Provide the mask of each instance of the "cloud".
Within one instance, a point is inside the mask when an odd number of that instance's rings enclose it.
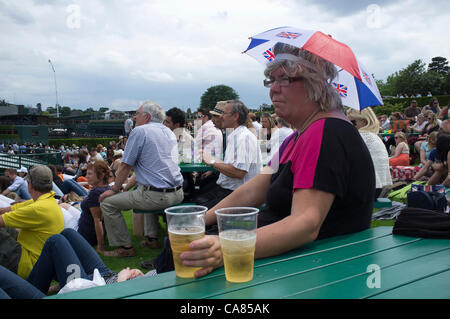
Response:
[[[32,15],[26,10],[21,6],[18,6],[11,1],[1,1],[0,4],[0,15],[2,15],[7,18],[8,18],[13,22],[22,25],[33,24],[35,21]]]
[[[204,0],[185,1],[177,0],[165,1],[113,0],[109,1],[55,0],[24,0],[19,3],[2,0],[0,4],[0,42],[0,98],[11,100],[14,95],[16,103],[54,105],[55,98],[53,73],[47,61],[51,59],[56,71],[60,103],[76,108],[103,106],[136,107],[137,102],[149,99],[156,101],[165,107],[198,107],[201,95],[212,85],[225,84],[233,87],[248,106],[257,107],[262,103],[270,103],[267,91],[262,85],[264,67],[250,57],[240,53],[249,45],[248,37],[274,27],[289,25],[300,28],[320,30],[349,45],[360,60],[377,79],[383,79],[419,58],[428,63],[434,55],[450,57],[448,38],[449,4],[445,1],[423,3],[419,0],[342,2],[277,0],[211,2]],[[376,4],[375,10],[367,10],[370,4]]]

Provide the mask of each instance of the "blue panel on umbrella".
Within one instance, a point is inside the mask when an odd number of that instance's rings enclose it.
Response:
[[[247,49],[245,50],[247,51],[259,45],[269,41],[270,40],[260,39],[256,39],[252,38],[250,43]]]
[[[379,100],[372,92],[367,86],[358,79],[355,78],[355,82],[359,98],[360,108],[361,110],[367,107],[371,106],[375,106],[382,105],[382,101]]]

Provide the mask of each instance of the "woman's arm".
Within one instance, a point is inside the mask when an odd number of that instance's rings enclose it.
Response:
[[[399,143],[396,148],[395,151],[394,155],[391,158],[399,156],[402,152],[404,147],[404,143],[402,142],[403,143]]]
[[[450,162],[450,152],[448,152],[447,155],[447,163],[443,163],[447,165],[443,165],[445,166],[444,167],[446,166],[447,168],[447,177],[446,175],[444,182],[443,180],[443,185],[446,185],[444,186],[449,187],[450,185],[450,165],[447,164]]]
[[[425,165],[427,161],[426,156],[426,154],[425,149],[424,151],[421,147],[420,152],[420,162],[424,165]]]
[[[425,164],[414,177],[413,179],[417,181],[421,179],[427,172],[428,170],[431,166],[433,162],[431,160],[427,160]],[[422,150],[421,151],[422,153]]]
[[[255,258],[263,258],[281,254],[304,245],[315,240],[335,198],[334,194],[314,189],[298,189],[294,192],[292,204],[291,214],[285,218],[277,222],[258,229],[255,254]]]
[[[291,215],[276,223],[261,228],[257,230],[257,238],[255,254],[255,258],[261,258],[278,255],[313,241],[317,238],[322,224],[330,209],[335,197],[333,194],[313,189],[303,189],[294,191]],[[223,260],[220,243],[218,236],[205,236],[204,238],[194,241],[189,244],[189,251],[182,253],[181,257],[185,266],[203,267],[195,273],[195,277],[200,277],[223,265]]]
[[[102,212],[100,206],[96,206],[98,207],[91,207],[90,210],[91,213],[94,221],[94,225],[97,241],[97,249],[96,247],[97,252],[99,252],[103,253],[104,251],[104,234],[102,222],[103,217],[102,216]]]

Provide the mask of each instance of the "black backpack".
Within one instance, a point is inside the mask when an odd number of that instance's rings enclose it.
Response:
[[[416,191],[411,191],[407,193],[407,206],[410,207],[436,211],[445,212],[447,207],[447,200],[444,193],[438,192],[428,192],[420,190]]]
[[[443,212],[419,208],[405,207],[397,217],[393,229],[393,234],[415,237],[428,238],[450,239],[450,215]]]

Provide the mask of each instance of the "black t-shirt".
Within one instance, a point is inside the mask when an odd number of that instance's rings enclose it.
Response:
[[[100,195],[107,190],[111,189],[109,185],[105,187],[100,187],[90,190],[80,205],[82,211],[78,223],[78,232],[93,246],[97,245],[97,240],[95,230],[94,221],[91,213],[89,208],[100,206],[99,199]]]
[[[277,171],[272,175],[265,208],[261,212],[258,218],[258,228],[278,221],[290,215],[294,190],[299,189],[316,189],[335,194],[335,199],[322,225],[317,239],[340,235],[353,232],[361,231],[370,227],[371,217],[375,192],[375,176],[373,163],[369,152],[364,142],[356,128],[346,121],[334,118],[325,118],[314,121],[297,139],[297,131],[288,137],[281,146],[278,152],[268,164]]]

